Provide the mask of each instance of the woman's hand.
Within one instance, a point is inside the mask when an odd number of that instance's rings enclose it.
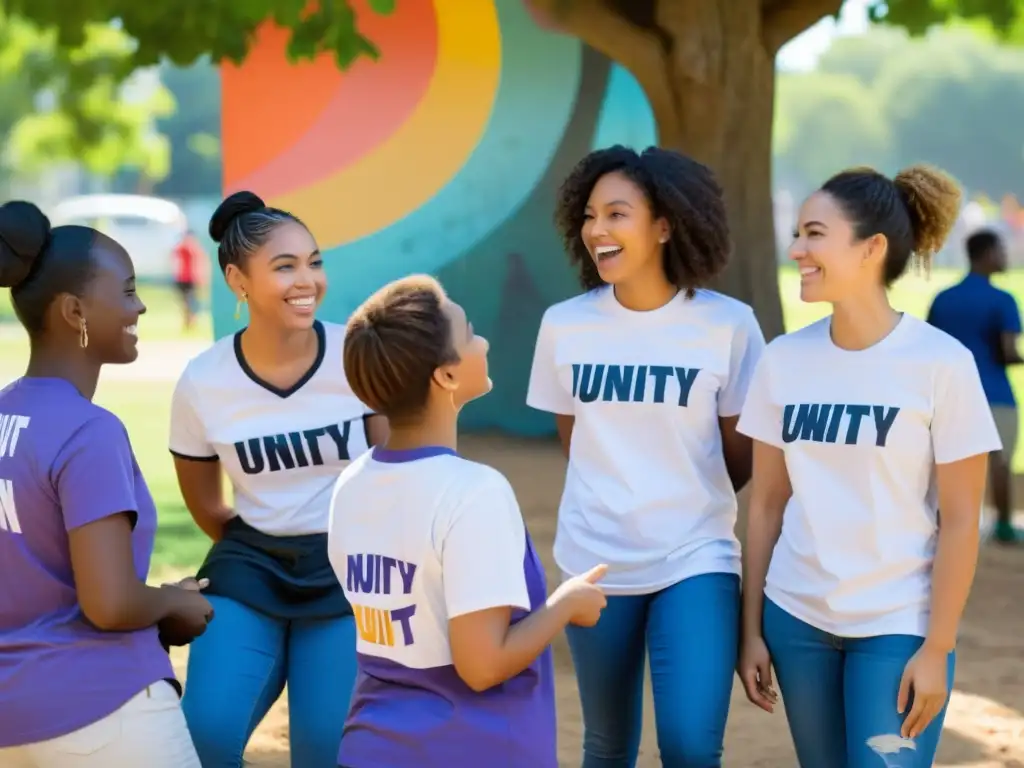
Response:
[[[902,737],[913,739],[920,735],[941,711],[945,704],[948,696],[948,652],[923,645],[908,662],[904,670],[898,694],[897,709],[901,715],[905,710],[912,695],[913,701],[912,708],[905,718],[901,731]]]
[[[177,614],[173,614],[158,623],[158,632],[160,641],[164,648],[169,651],[170,647],[187,645],[205,630],[206,623],[202,623],[201,627]],[[180,589],[186,592],[198,593],[209,585],[209,580],[204,578],[186,577],[178,582],[162,584],[162,587]],[[209,607],[208,602],[203,599],[202,603]],[[208,610],[212,617],[212,606]]]
[[[192,591],[201,591],[209,585],[209,580],[205,578],[201,579],[197,579],[194,577],[187,577],[177,582],[163,584],[162,586],[172,586]]]
[[[762,635],[743,637],[738,667],[738,673],[749,701],[769,713],[773,713],[778,696],[773,687],[770,654]]]

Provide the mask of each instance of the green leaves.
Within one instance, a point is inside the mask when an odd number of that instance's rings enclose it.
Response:
[[[127,0],[11,0],[6,0],[7,11],[32,22],[42,29],[55,29],[58,47],[66,49],[77,48],[84,43],[84,29],[89,23],[115,24],[137,43],[131,58],[134,67],[155,65],[165,58],[182,67],[208,54],[214,62],[227,61],[238,63],[244,60],[258,26],[267,18],[292,31],[287,53],[295,59],[313,58],[324,53],[332,53],[340,68],[347,68],[364,55],[376,59],[380,52],[372,42],[359,32],[356,14],[349,0],[320,0],[317,4],[305,0]],[[398,0],[368,0],[371,12],[388,15],[395,11]]]
[[[872,20],[905,27],[912,34],[921,34],[932,26],[952,21],[982,22],[1003,38],[1017,42],[1024,41],[1024,0],[887,0],[875,0],[868,9]]]

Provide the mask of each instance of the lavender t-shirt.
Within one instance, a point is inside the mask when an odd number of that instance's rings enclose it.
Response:
[[[69,382],[59,379],[21,378],[0,391],[0,582],[5,586],[0,591],[0,747],[28,744],[67,734],[109,715],[147,686],[162,679],[174,679],[169,657],[160,644],[156,628],[130,632],[104,632],[93,627],[84,617],[78,604],[69,552],[68,531],[120,512],[133,512],[136,519],[133,535],[135,572],[140,580],[147,576],[157,523],[154,503],[134,457],[125,428],[115,416],[84,398]]]

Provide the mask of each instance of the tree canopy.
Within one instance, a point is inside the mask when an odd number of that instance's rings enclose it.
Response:
[[[360,56],[376,57],[379,53],[374,43],[359,31],[360,12],[391,13],[399,0],[326,0],[314,4],[306,0],[177,0],[173,2],[139,2],[129,0],[5,0],[7,11],[47,28],[57,29],[59,45],[65,49],[76,49],[85,44],[91,24],[116,22],[137,44],[131,57],[121,62],[123,74],[135,68],[159,64],[164,58],[184,67],[207,55],[214,61],[243,61],[256,29],[267,18],[292,31],[290,54],[296,58],[309,58],[328,51],[335,56],[340,67],[345,69]],[[991,25],[1002,34],[1024,38],[1024,0],[878,0],[869,6],[874,20],[903,26],[915,34],[931,26],[954,19],[970,20]],[[561,13],[576,7],[584,10],[603,5],[639,25],[657,18],[663,7],[671,5],[673,0],[522,0],[546,10]],[[763,12],[779,19],[792,19],[796,23],[784,28],[791,38],[815,20],[837,10],[843,0],[762,0]]]
[[[56,33],[0,9],[0,96],[4,105],[0,119],[0,141],[8,147],[3,158],[2,175],[29,172],[66,161],[80,164],[93,173],[108,175],[123,167],[134,167],[154,179],[168,172],[169,156],[165,140],[151,130],[152,118],[171,112],[174,104],[163,87],[146,88],[144,97],[132,92],[124,77],[131,72],[134,41],[114,26],[88,23],[81,31],[81,42],[73,48],[59,46]]]
[[[856,164],[869,164],[890,173],[919,160],[935,163],[952,172],[971,193],[981,192],[998,199],[1010,193],[1024,198],[1024,147],[1018,127],[1024,123],[1024,49],[993,45],[987,35],[961,25],[935,29],[922,37],[909,39],[905,30],[877,28],[862,36],[837,39],[819,60],[815,72],[784,73],[778,78],[774,140],[776,181],[800,196],[841,168]]]

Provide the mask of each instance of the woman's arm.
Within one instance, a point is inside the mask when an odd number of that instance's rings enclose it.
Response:
[[[735,491],[740,491],[751,479],[752,470],[753,442],[751,438],[737,431],[737,426],[740,418],[738,414],[733,416],[719,418],[724,459],[731,482]]]
[[[567,460],[569,456],[570,447],[575,418],[573,415],[556,414],[555,417],[557,431],[563,454]]]
[[[783,451],[775,446],[755,440],[753,444],[753,480],[748,515],[746,537],[743,549],[743,606],[742,611],[743,633],[745,637],[760,637],[762,633],[762,620],[765,582],[772,554],[781,532],[784,510],[793,493]]]
[[[986,479],[988,454],[980,454],[957,461],[936,466],[938,492],[939,522],[937,549],[933,567],[931,613],[926,645],[946,655],[954,649],[960,620],[974,579],[979,547],[979,519]]]
[[[133,557],[131,512],[109,516],[70,530],[68,536],[70,557],[79,604],[85,617],[99,629],[110,631],[131,631],[154,626],[173,612],[177,590],[149,587],[137,578]]]
[[[975,573],[979,539],[979,518],[987,469],[988,453],[936,465],[939,509],[938,540],[932,575],[931,615],[925,641],[905,667],[897,696],[897,711],[903,714],[912,698],[912,707],[903,720],[901,732],[904,738],[916,738],[941,711],[948,697],[947,667],[949,655],[955,648],[959,623]]]
[[[214,541],[218,541],[223,537],[223,525],[234,516],[233,510],[225,504],[221,466],[220,461],[195,460],[174,456],[174,464],[180,489],[186,506],[199,528]]]
[[[606,573],[608,567],[601,564],[586,574],[566,581],[552,594],[546,605],[510,627],[511,608],[503,607],[486,609],[458,616],[449,621],[449,639],[454,667],[460,678],[474,691],[482,692],[515,676],[528,667],[570,622],[593,627],[607,601],[597,583]]]

